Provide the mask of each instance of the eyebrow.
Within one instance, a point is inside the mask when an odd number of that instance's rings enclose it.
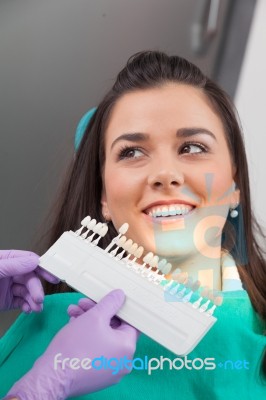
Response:
[[[177,138],[185,138],[201,134],[205,134],[211,136],[215,141],[217,140],[215,136],[212,132],[205,128],[200,128],[194,127],[196,128],[181,128],[177,130],[176,135]],[[134,142],[143,142],[148,140],[150,136],[149,134],[137,132],[134,132],[130,133],[125,133],[116,138],[113,142],[111,146],[111,150],[117,142],[124,140]]]

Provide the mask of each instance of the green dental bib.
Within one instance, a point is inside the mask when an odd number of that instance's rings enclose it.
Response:
[[[165,399],[192,400],[234,400],[239,397],[243,400],[266,399],[266,381],[260,373],[261,360],[266,347],[266,337],[262,335],[266,328],[259,319],[252,307],[246,291],[224,292],[224,304],[216,310],[215,315],[219,319],[193,351],[186,358],[177,356],[144,335],[141,335],[138,341],[133,371],[118,384],[101,391],[78,397],[80,399],[93,399],[97,400],[110,399],[118,400]],[[5,335],[0,340],[0,398],[4,396],[15,382],[31,368],[35,360],[43,353],[57,331],[68,322],[67,307],[71,304],[76,304],[82,295],[78,293],[64,293],[45,296],[44,311],[38,314],[21,314]],[[149,372],[146,368],[149,360],[156,369]],[[151,358],[161,360],[161,370],[157,361]]]

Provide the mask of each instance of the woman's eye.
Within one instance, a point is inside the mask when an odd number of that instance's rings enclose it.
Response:
[[[181,149],[181,153],[190,154],[202,153],[206,153],[207,151],[206,147],[203,145],[199,143],[186,143]]]
[[[131,147],[127,147],[123,149],[122,148],[119,154],[119,159],[134,158],[138,158],[142,156],[143,154],[143,152],[138,148]]]

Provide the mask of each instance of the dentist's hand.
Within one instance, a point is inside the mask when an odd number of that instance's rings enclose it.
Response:
[[[23,312],[41,311],[44,298],[43,288],[39,277],[42,277],[52,283],[57,283],[60,281],[47,272],[38,267],[39,257],[34,253],[26,251],[16,250],[0,250],[0,310],[7,310],[21,308]]]
[[[73,304],[69,306],[67,311],[69,316],[70,316],[70,321],[74,320],[76,318],[95,306],[96,304],[94,301],[88,298],[82,298],[78,301],[78,305],[73,305]],[[118,317],[114,316],[111,320],[109,325],[113,328],[117,328],[121,324],[121,320]]]
[[[35,363],[32,369],[11,388],[8,395],[23,400],[61,400],[97,391],[117,383],[121,380],[123,376],[131,372],[131,367],[115,371],[109,368],[95,369],[88,360],[103,356],[108,359],[115,358],[119,360],[124,357],[132,360],[135,350],[139,331],[121,320],[116,328],[111,327],[111,320],[122,306],[125,299],[124,292],[118,289],[111,292],[107,295],[96,305],[87,303],[88,310],[80,315],[72,318],[70,322],[59,331],[50,344],[45,352]],[[81,362],[86,359],[83,363],[87,368],[83,368]]]

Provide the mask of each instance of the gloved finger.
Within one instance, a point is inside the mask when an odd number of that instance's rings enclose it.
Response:
[[[34,272],[23,275],[18,275],[13,277],[13,282],[25,286],[29,294],[35,303],[40,304],[42,304],[44,299],[44,293],[42,285],[40,279],[36,276]]]
[[[21,309],[23,304],[24,304],[24,299],[20,297],[17,297],[13,296],[12,308],[13,307],[15,309],[19,309],[17,308]],[[29,305],[28,308],[30,309]]]
[[[12,285],[11,289],[14,297],[19,297],[21,298],[29,304],[31,310],[34,311],[38,312],[42,310],[43,309],[42,304],[36,303],[32,298],[26,287],[24,285],[16,283]]]
[[[8,277],[12,277],[15,275],[23,275],[32,271],[38,266],[39,258],[38,256],[33,253],[30,253],[31,255],[27,257],[22,257],[1,259],[0,262],[0,278]]]
[[[0,260],[4,259],[24,257],[38,257],[39,259],[39,256],[35,253],[29,251],[19,250],[0,250]]]
[[[38,266],[35,271],[38,276],[53,284],[58,284],[60,281],[60,279],[51,274],[47,271]]]
[[[16,283],[12,285],[11,290],[13,294],[13,296],[16,296],[24,299],[28,293],[28,291],[26,287],[24,285]]]
[[[29,305],[23,298],[19,297],[14,297],[13,303],[13,307],[14,309],[18,309],[18,308],[22,310],[22,311],[26,313],[30,313],[31,311],[31,309]]]
[[[76,317],[84,313],[84,312],[79,306],[75,305],[70,305],[67,310],[67,312],[70,318],[71,317]]]
[[[24,284],[27,289],[31,297],[35,303],[39,303],[39,304],[43,303],[44,299],[44,293],[42,285],[40,279],[36,276],[35,272],[31,272],[21,277],[15,276],[13,279],[14,282]]]
[[[32,309],[31,308],[27,302],[24,302],[22,306],[21,310],[27,314],[28,314],[32,313]]]
[[[43,304],[39,304],[33,303],[33,306],[31,306],[28,301],[26,302],[26,298],[25,301],[26,304],[27,302],[30,306],[30,310],[29,311],[25,311],[26,312],[36,312],[38,313],[42,311],[43,309]],[[24,311],[24,308],[23,306],[22,310]]]
[[[92,299],[86,298],[81,298],[78,302],[79,307],[84,311],[86,312],[86,311],[90,309],[94,306],[96,305],[96,301],[95,303]]]
[[[72,317],[76,317],[82,315],[82,314],[90,309],[95,306],[96,303],[90,299],[86,298],[83,298],[79,300],[78,305],[74,305],[72,304],[68,307],[67,311],[69,316]]]
[[[99,303],[94,306],[90,312],[100,313],[103,318],[110,324],[110,321],[113,316],[117,313],[122,306],[125,300],[125,296],[124,292],[120,289],[115,289],[102,298],[99,302]]]

